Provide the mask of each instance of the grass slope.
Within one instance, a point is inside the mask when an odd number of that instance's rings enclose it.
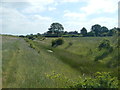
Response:
[[[95,55],[99,55],[98,50],[97,52],[97,47],[100,41],[104,39],[103,37],[91,37],[71,38],[64,38],[65,43],[63,45],[56,47],[58,48],[52,48],[51,45],[51,40],[56,38],[47,38],[43,41],[37,40],[31,41],[33,40],[28,40],[20,38],[7,36],[3,36],[2,39],[3,41],[2,46],[3,44],[2,52],[3,58],[2,62],[3,66],[3,87],[7,87],[8,88],[12,87],[21,88],[35,88],[40,87],[45,88],[49,88],[65,87],[65,83],[64,83],[60,81],[51,80],[45,76],[52,73],[52,72],[61,73],[65,76],[72,79],[77,79],[80,75],[84,80],[83,74],[87,77],[91,76],[94,73],[98,71],[104,71],[108,72],[108,71],[113,73],[113,75],[117,75],[117,68],[113,68],[107,67],[106,63],[110,58],[112,61],[113,55],[111,58],[112,53],[102,60],[98,62],[94,62]],[[70,42],[74,43],[70,46],[69,47],[69,42]],[[52,50],[54,52],[48,52],[48,50]],[[111,38],[107,38],[110,39],[111,41]]]
[[[50,87],[63,87],[65,86],[61,83],[63,82],[56,82],[51,80],[51,81],[47,78],[46,78],[45,74],[48,74],[54,71],[57,72],[62,73],[68,77],[72,78],[77,77],[80,75],[80,72],[75,71],[75,70],[68,65],[63,63],[62,61],[48,53],[47,50],[40,48],[41,50],[39,54],[36,50],[35,50],[29,47],[29,44],[24,41],[24,40],[20,38],[12,37],[3,36],[2,38],[3,42],[2,44],[3,46],[3,50],[2,54],[3,58],[2,62],[3,76],[3,88],[32,88],[43,87],[41,88]]]
[[[107,66],[107,64],[110,60],[110,58],[112,58],[111,60],[116,62],[117,64],[117,58],[113,58],[116,56],[114,56],[117,52],[117,50],[116,49],[107,56],[99,61],[100,62],[96,62],[94,61],[96,56],[99,55],[101,55],[99,54],[103,52],[99,52],[97,48],[99,44],[103,39],[107,39],[111,40],[111,37],[83,37],[79,38],[64,38],[65,43],[63,45],[59,46],[56,48],[51,48],[51,44],[52,38],[47,38],[46,40],[38,42],[36,45],[38,47],[43,47],[47,49],[50,49],[54,51],[55,52],[50,54],[53,55],[58,58],[63,62],[67,64],[76,70],[77,70],[83,74],[90,75],[91,75],[96,72],[99,71],[103,71],[110,72],[117,76],[118,74],[118,69],[116,68],[111,68]],[[66,49],[66,47],[68,47],[70,41],[71,43],[72,41],[73,45]],[[34,43],[36,43],[35,41]]]

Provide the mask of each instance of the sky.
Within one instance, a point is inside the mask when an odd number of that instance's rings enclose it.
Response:
[[[118,0],[1,0],[0,5],[0,28],[2,28],[2,29],[1,33],[4,34],[23,35],[30,34],[42,33],[46,32],[52,23],[57,22],[63,25],[64,29],[64,31],[76,31],[80,32],[80,30],[84,27],[88,30],[86,31],[90,31],[92,25],[99,24],[102,26],[105,26],[109,28],[110,29],[114,27],[118,27]]]

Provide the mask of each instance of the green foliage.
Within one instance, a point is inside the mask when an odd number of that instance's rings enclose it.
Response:
[[[87,34],[87,32],[86,28],[83,27],[81,30],[81,34],[84,36],[88,35]]]
[[[39,33],[36,34],[32,35],[34,34],[27,35],[25,36],[23,37],[25,37],[31,40],[40,39],[45,38]],[[22,37],[24,36],[21,36],[18,37]]]
[[[101,60],[105,58],[110,52],[109,51],[105,51],[100,54],[97,54],[99,55],[95,57],[95,61]]]
[[[65,41],[61,38],[57,38],[59,39],[52,40],[52,47],[56,47],[63,44],[64,42]]]
[[[80,37],[80,35],[79,35],[75,34],[77,35],[73,34],[75,35],[71,34],[65,34],[67,35],[62,35],[62,37]]]
[[[72,86],[69,87],[72,88],[118,88],[118,82],[117,77],[112,77],[109,72],[99,72],[95,73],[93,77],[95,78],[93,78],[89,77],[91,78],[86,78],[82,81],[80,81],[76,84]]]
[[[94,37],[95,33],[94,35],[94,32],[91,31],[87,33],[87,36],[90,37]]]
[[[47,29],[50,30],[46,33],[50,35],[56,34],[57,36],[61,36],[63,34],[64,26],[63,28],[62,24],[58,23],[53,23],[49,26],[51,27]]]
[[[40,52],[39,48],[35,46],[35,43],[31,40],[27,38],[23,39],[29,44],[29,47],[34,49],[38,51],[39,54]]]
[[[74,83],[74,81],[70,79],[63,74],[56,73],[54,70],[51,74],[46,74],[45,72],[45,76],[50,79],[53,80],[57,81],[58,82],[62,82],[62,84],[65,85],[63,86],[67,88],[69,85],[73,85]]]
[[[109,31],[107,27],[103,26],[102,28],[101,26],[100,36],[107,36],[108,32]]]
[[[118,88],[118,81],[117,77],[116,77],[110,76],[112,75],[108,72],[97,72],[92,76],[94,77],[88,77],[84,79],[80,77],[76,80],[73,80],[66,77],[64,75],[53,72],[52,74],[46,74],[46,76],[50,79],[58,80],[63,82],[66,86],[64,87],[69,88]]]
[[[101,29],[101,25],[97,24],[96,24],[92,26],[91,29],[95,34],[95,36],[99,36],[100,31]]]
[[[110,42],[109,40],[105,39],[99,44],[98,48],[99,50],[99,51],[103,49],[111,49]]]
[[[51,31],[63,31],[64,29],[65,28],[61,25],[63,24],[57,23],[52,23],[49,29]]]
[[[32,34],[25,36],[29,39],[33,40],[37,37],[35,35]]]
[[[119,49],[115,46],[113,51],[111,55],[110,54],[111,57],[107,63],[106,63],[109,68],[113,68],[118,67],[120,66],[120,59],[119,61],[120,56]]]
[[[108,31],[109,31],[107,27],[104,26],[100,27],[102,26],[98,24],[96,24],[91,27],[91,31],[95,33],[95,36],[107,36]]]
[[[102,43],[101,41],[99,45],[98,44],[98,48],[99,52],[98,50],[98,54],[95,58],[95,61],[101,60],[102,59],[109,55],[113,50],[113,48],[110,44],[110,41],[106,39],[104,39],[103,41],[102,39]]]
[[[115,35],[120,36],[120,28],[115,28],[117,27],[110,29],[108,33],[108,36],[114,36]]]

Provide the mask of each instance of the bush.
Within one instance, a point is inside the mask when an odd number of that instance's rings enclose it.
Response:
[[[95,57],[95,61],[97,61],[105,58],[110,52],[106,51],[101,54]]]
[[[61,82],[64,83],[66,85],[65,88],[118,88],[118,81],[117,77],[116,77],[110,76],[112,75],[108,72],[97,72],[92,76],[94,77],[88,77],[84,79],[83,79],[79,77],[76,82],[76,80],[74,80],[74,81],[68,78],[61,74],[58,74],[54,72],[55,73],[53,73],[50,75],[47,74],[46,76],[51,79],[63,81]]]
[[[57,38],[59,39],[52,40],[52,47],[58,47],[56,46],[61,45],[65,42],[64,41],[62,38]]]
[[[105,39],[99,44],[98,49],[100,53],[97,53],[99,54],[95,57],[95,61],[101,60],[102,59],[109,55],[113,50],[113,48],[110,44],[110,41]]]
[[[27,38],[23,39],[28,43],[30,48],[36,49],[36,48],[33,42],[31,42],[33,41]]]
[[[110,43],[110,41],[105,39],[99,44],[98,48],[99,50],[103,49],[107,49],[111,48]]]
[[[98,72],[94,74],[94,78],[87,78],[81,82],[81,81],[76,84],[72,86],[69,87],[74,88],[118,88],[118,82],[117,77],[112,77],[109,72]]]

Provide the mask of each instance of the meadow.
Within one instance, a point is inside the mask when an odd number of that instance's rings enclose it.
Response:
[[[69,83],[65,83],[61,80],[57,80],[48,78],[49,75],[55,74],[60,74],[64,76],[65,78],[69,78],[73,81],[77,80],[80,76],[83,80],[86,78],[92,77],[93,74],[97,72],[110,72],[113,76],[117,77],[118,75],[118,70],[119,66],[117,65],[118,63],[118,50],[116,47],[116,43],[117,43],[113,37],[69,37],[63,38],[64,42],[62,45],[55,47],[57,48],[51,47],[51,41],[57,38],[45,38],[44,40],[38,39],[32,40],[25,38],[16,37],[10,36],[2,36],[2,86],[4,88],[64,88]],[[114,50],[110,52],[103,56],[104,50],[98,51],[98,46],[102,40],[106,39],[110,40],[110,43]],[[97,62],[96,60],[95,62],[96,57],[99,57]]]

